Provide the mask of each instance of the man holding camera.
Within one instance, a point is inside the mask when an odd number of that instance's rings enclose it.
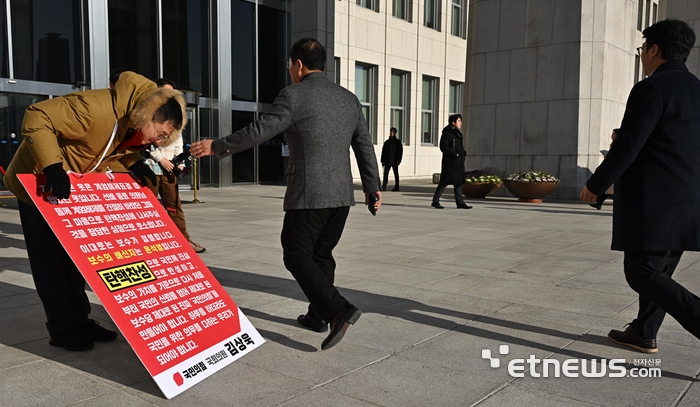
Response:
[[[149,182],[148,186],[156,197],[160,197],[165,208],[170,217],[193,248],[196,253],[202,253],[206,251],[206,248],[192,241],[186,227],[186,223],[179,196],[178,179],[178,175],[185,169],[184,162],[177,162],[177,166],[171,161],[182,154],[183,150],[183,141],[181,133],[176,140],[171,144],[167,146],[155,145],[149,150],[145,162],[152,169],[156,176],[156,183],[152,184]],[[174,89],[175,83],[165,78],[159,78],[156,82],[159,88],[163,88]]]
[[[170,217],[193,248],[198,253],[202,253],[206,251],[204,247],[192,241],[186,227],[186,223],[179,194],[178,181],[178,177],[175,175],[184,170],[184,163],[177,163],[177,167],[171,160],[180,155],[183,151],[183,140],[181,136],[176,139],[174,143],[165,147],[161,146],[153,146],[148,153],[149,158],[145,158],[145,163],[151,168],[156,175],[156,183],[152,185],[149,181],[148,186],[155,196],[160,196],[163,204]]]

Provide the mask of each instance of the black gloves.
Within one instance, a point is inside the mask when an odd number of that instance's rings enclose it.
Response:
[[[150,179],[154,186],[157,182],[156,175],[149,166],[142,161],[139,161],[128,168],[134,174],[141,184],[143,186],[148,186],[147,179]]]
[[[71,183],[68,175],[64,169],[62,163],[55,163],[44,168],[43,171],[46,177],[46,181],[45,190],[48,191],[50,190],[53,196],[59,199],[68,199],[70,194]]]

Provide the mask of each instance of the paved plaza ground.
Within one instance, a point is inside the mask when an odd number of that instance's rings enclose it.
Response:
[[[114,343],[97,343],[94,350],[76,354],[49,346],[42,306],[33,287],[18,214],[14,200],[3,200],[9,207],[0,208],[0,406],[386,406],[700,406],[700,342],[668,316],[658,336],[659,352],[651,357],[613,344],[605,336],[610,329],[621,329],[636,316],[637,296],[624,281],[621,253],[610,251],[612,205],[597,211],[584,203],[547,200],[541,204],[525,204],[504,196],[470,201],[472,210],[455,209],[449,186],[441,202],[447,207],[439,211],[428,206],[435,186],[428,180],[406,180],[400,192],[385,192],[384,205],[375,219],[362,204],[351,209],[345,232],[336,250],[337,282],[342,294],[365,313],[337,347],[319,351],[324,335],[300,328],[294,319],[306,309],[305,297],[283,265],[279,239],[283,217],[283,186],[244,186],[199,190],[200,203],[184,205],[190,235],[208,250],[200,256],[268,342],[172,400],[166,400],[122,336]],[[590,359],[624,359],[625,376],[649,374],[649,359],[662,377],[609,377],[608,372],[602,377],[553,377],[554,366],[573,366],[574,373],[591,368]],[[685,253],[675,278],[696,293],[700,292],[700,254]],[[540,362],[532,375],[524,361],[524,377],[511,377],[507,366],[517,359],[548,359],[550,377],[534,377],[543,371]],[[93,294],[93,316],[105,326],[115,327]],[[481,355],[485,348],[501,363],[496,369]],[[192,191],[183,192],[183,200],[192,200]],[[500,355],[501,345],[508,345],[508,354]]]

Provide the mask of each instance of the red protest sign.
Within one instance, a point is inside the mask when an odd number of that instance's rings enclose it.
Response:
[[[71,174],[71,193],[69,199],[59,200],[42,191],[46,180],[43,175],[18,174],[18,178],[112,319],[167,398],[172,398],[262,344],[264,340],[217,281],[172,221],[162,206],[149,190],[136,183],[128,174],[90,174],[82,176]]]

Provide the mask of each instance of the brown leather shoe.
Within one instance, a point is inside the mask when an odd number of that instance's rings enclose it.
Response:
[[[196,253],[202,253],[206,251],[206,248],[205,248],[197,243],[196,242],[190,241],[190,245],[192,246]]]
[[[322,343],[321,348],[323,350],[329,349],[339,343],[350,325],[355,323],[362,314],[360,310],[350,304],[349,306],[344,309],[334,316],[330,324],[331,331],[327,337]]]
[[[631,326],[628,326],[625,331],[611,330],[608,335],[609,339],[618,344],[629,347],[644,353],[655,353],[658,351],[656,339],[647,339],[640,336],[633,330]]]

